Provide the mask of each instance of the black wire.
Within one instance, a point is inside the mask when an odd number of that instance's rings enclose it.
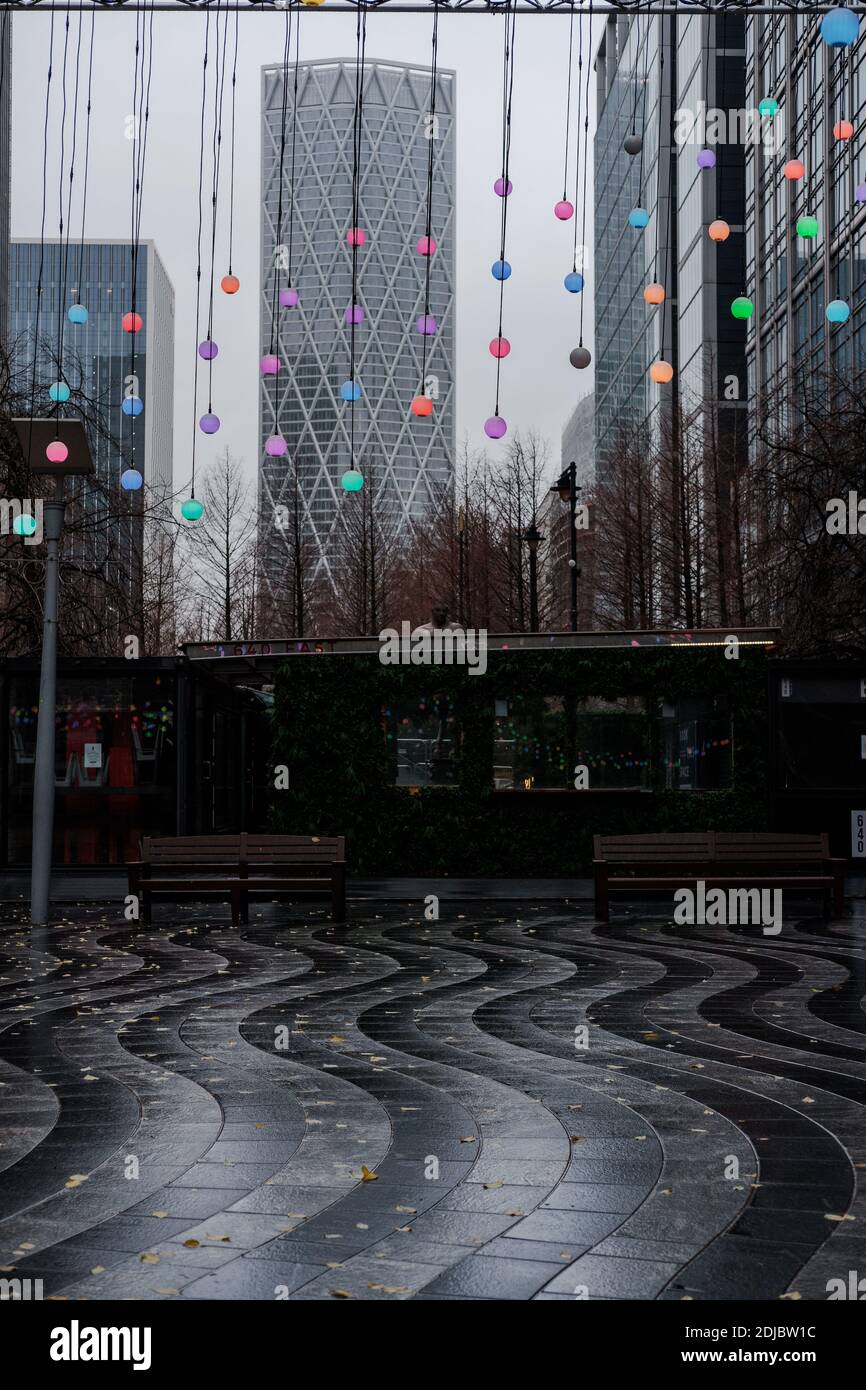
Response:
[[[288,264],[288,287],[292,287],[294,216],[295,171],[296,163],[296,142],[298,118],[297,105],[299,78],[300,11],[296,17],[295,34],[295,56],[293,86],[292,121],[291,169],[290,178],[289,233]]]
[[[358,297],[358,238],[360,214],[360,161],[362,141],[363,101],[363,91],[365,74],[366,26],[366,12],[359,7],[356,34],[356,87],[353,129],[352,229],[352,281],[350,325],[350,382],[351,386],[350,413],[350,469],[355,469],[355,370],[356,366],[355,345],[356,328],[354,312]]]
[[[580,198],[580,189],[582,134],[583,84],[582,80],[583,66],[583,27],[584,17],[582,9],[579,18],[577,82],[578,87],[576,144],[575,155],[575,183],[574,202],[575,210],[573,232],[573,271],[576,271],[578,235],[577,209]],[[586,181],[586,170],[588,166],[588,154],[586,148],[583,153],[584,167],[584,188]],[[591,40],[591,24],[590,26],[590,42]]]
[[[438,76],[438,6],[434,9],[432,38],[430,113],[431,125],[429,144],[427,175],[427,200],[425,234],[426,238],[426,252],[424,314],[424,323],[425,331],[423,335],[422,350],[421,395],[425,393],[428,335],[426,331],[430,310],[432,210],[436,113],[436,91]]]
[[[231,85],[232,89],[231,140],[230,210],[229,217],[229,239],[228,274],[232,274],[233,230],[234,206],[235,148],[236,86],[239,33],[239,7],[235,11],[235,24],[234,47]]]
[[[33,366],[31,389],[31,404],[28,437],[28,465],[32,455],[32,439],[36,389],[37,363],[44,267],[45,227],[47,208],[47,159],[50,92],[53,69],[55,9],[52,1],[50,28],[49,59],[47,76],[43,138],[42,197],[42,211],[40,235],[40,259],[37,283],[37,298],[35,320]]]
[[[132,314],[137,313],[137,284],[140,243],[140,232],[149,121],[149,106],[153,58],[153,0],[149,12],[142,27],[141,78],[141,90],[138,107],[133,109],[135,138],[133,146],[134,162],[134,182],[132,212]],[[130,446],[129,467],[135,469],[136,416],[130,413]],[[130,335],[130,375],[135,378],[137,335],[133,322],[133,331]],[[147,75],[145,79],[145,63],[147,67]]]
[[[64,275],[62,269],[64,224],[63,207],[67,107],[67,65],[69,42],[70,16],[67,10],[64,27],[63,63],[61,85],[61,121],[59,175],[59,249],[61,264],[61,272],[58,277],[58,311],[57,342],[61,343],[64,291]],[[59,436],[60,401],[53,403],[56,420],[56,432]],[[62,377],[62,363],[59,367],[58,378]]]
[[[586,280],[586,270],[584,254],[586,243],[586,214],[589,165],[589,142],[588,138],[589,122],[590,86],[592,67],[588,64],[584,116],[584,160],[585,164],[582,201],[581,253],[581,272],[583,279],[580,302],[579,345],[583,346],[583,333]],[[589,33],[592,34],[593,0],[589,0]],[[575,210],[575,224],[577,219]]]
[[[570,142],[570,120],[572,85],[573,46],[574,34],[574,0],[570,0],[571,14],[569,28],[569,41],[567,87],[567,99],[565,125],[565,149],[564,156],[563,201],[567,198],[569,146]]]
[[[73,101],[72,149],[71,151],[66,223],[66,241],[62,251],[63,260],[61,305],[59,315],[58,374],[58,383],[63,382],[63,353],[66,315],[64,309],[67,291],[72,208],[79,111],[80,64],[83,15],[80,11],[77,37],[75,67],[75,81]]]
[[[278,206],[272,286],[270,354],[274,354],[277,329],[278,299],[278,287],[280,264],[279,249],[282,245],[284,171],[288,93],[288,71],[291,43],[291,11],[287,8],[282,73],[282,95],[281,128],[278,187]]]
[[[516,0],[507,0],[503,50],[503,100],[502,195],[500,262],[504,264],[506,246],[511,132],[511,124],[514,69],[514,50],[516,23]],[[499,416],[499,399],[502,359],[501,355],[496,358],[495,416]],[[503,331],[504,277],[500,282],[499,302],[498,339],[502,339]]]
[[[214,88],[214,130],[212,154],[213,162],[212,191],[212,225],[209,303],[207,338],[211,343],[213,339],[213,320],[215,272],[217,215],[221,158],[222,124],[227,39],[229,23],[227,14],[224,19],[222,53],[219,44],[219,17],[220,0],[217,3],[216,36],[216,66]],[[212,351],[208,361],[208,413],[212,413],[212,386],[214,357]]]
[[[203,222],[203,184],[207,74],[209,47],[210,9],[206,16],[202,79],[202,92],[200,118],[200,153],[199,166],[198,211],[196,292],[195,337],[196,345],[194,371],[194,394],[191,462],[191,499],[195,499],[195,476],[196,448],[198,432],[196,419],[199,360],[200,301],[201,293],[201,249]]]
[[[88,180],[92,101],[93,58],[95,39],[95,9],[91,15],[91,27],[89,47],[88,80],[88,88],[86,114],[86,131],[82,207],[81,237],[79,243],[78,266],[75,291],[75,302],[80,304],[80,292],[84,242]]]

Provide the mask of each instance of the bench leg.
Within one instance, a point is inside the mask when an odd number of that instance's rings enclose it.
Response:
[[[609,922],[609,906],[608,873],[606,866],[597,866],[595,872],[595,916],[597,920]]]
[[[249,920],[249,896],[247,892],[242,891],[240,895],[239,912],[240,920],[243,924],[247,924]]]
[[[232,918],[232,924],[235,928],[240,924],[241,912],[241,891],[239,887],[232,887],[230,890],[230,895]]]
[[[346,917],[346,889],[345,866],[341,865],[335,865],[332,880],[332,920],[338,923],[345,923]]]

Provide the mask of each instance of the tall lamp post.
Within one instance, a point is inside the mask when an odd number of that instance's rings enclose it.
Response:
[[[459,507],[457,518],[458,550],[458,619],[460,624],[463,628],[466,624],[465,609],[465,515],[463,507]]]
[[[534,516],[528,527],[523,531],[523,539],[529,549],[529,579],[530,601],[530,632],[538,632],[539,628],[537,570],[537,555],[539,543],[543,538],[543,534],[537,529]]]
[[[578,629],[577,614],[577,581],[581,571],[577,568],[576,545],[576,532],[575,521],[576,517],[577,495],[581,488],[576,485],[576,462],[572,460],[549,491],[558,495],[562,501],[569,505],[569,529],[570,533],[569,552],[570,586],[570,630],[575,633]]]
[[[30,473],[52,481],[52,493],[43,503],[43,524],[46,549],[42,645],[36,747],[34,763],[31,888],[31,924],[44,925],[48,922],[55,797],[55,731],[57,638],[59,595],[59,547],[65,511],[64,485],[66,477],[92,475],[94,467],[83,423],[76,419],[27,419],[13,421]]]

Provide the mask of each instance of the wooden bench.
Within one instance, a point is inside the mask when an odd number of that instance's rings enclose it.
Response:
[[[231,905],[233,925],[247,921],[250,894],[263,894],[270,898],[283,898],[303,894],[330,895],[333,920],[344,922],[346,909],[345,837],[317,837],[243,834],[142,839],[141,859],[128,864],[129,892],[140,899],[143,921],[150,921],[152,897],[227,898]]]
[[[742,886],[759,888],[816,889],[823,893],[827,915],[844,912],[844,860],[831,858],[827,834],[709,832],[665,833],[624,836],[594,836],[595,917],[608,922],[610,893],[671,892],[703,880],[709,888]]]

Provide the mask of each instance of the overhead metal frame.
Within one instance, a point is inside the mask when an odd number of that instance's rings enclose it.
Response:
[[[305,4],[303,0],[0,0],[0,11],[48,13],[72,11],[197,13],[210,10],[269,13],[290,10],[313,10],[317,13],[355,13],[359,10],[404,14],[423,14],[438,10],[440,14],[503,14],[509,7],[509,0],[328,0],[319,4]],[[773,3],[753,3],[749,0],[688,0],[684,3],[658,3],[654,0],[572,0],[511,0],[510,8],[522,15],[588,13],[601,17],[608,13],[668,15],[720,14],[726,12],[773,16],[794,15],[820,15],[838,7],[840,3],[797,3],[793,0],[777,0]],[[857,0],[844,6],[858,14],[866,14],[866,0]]]

